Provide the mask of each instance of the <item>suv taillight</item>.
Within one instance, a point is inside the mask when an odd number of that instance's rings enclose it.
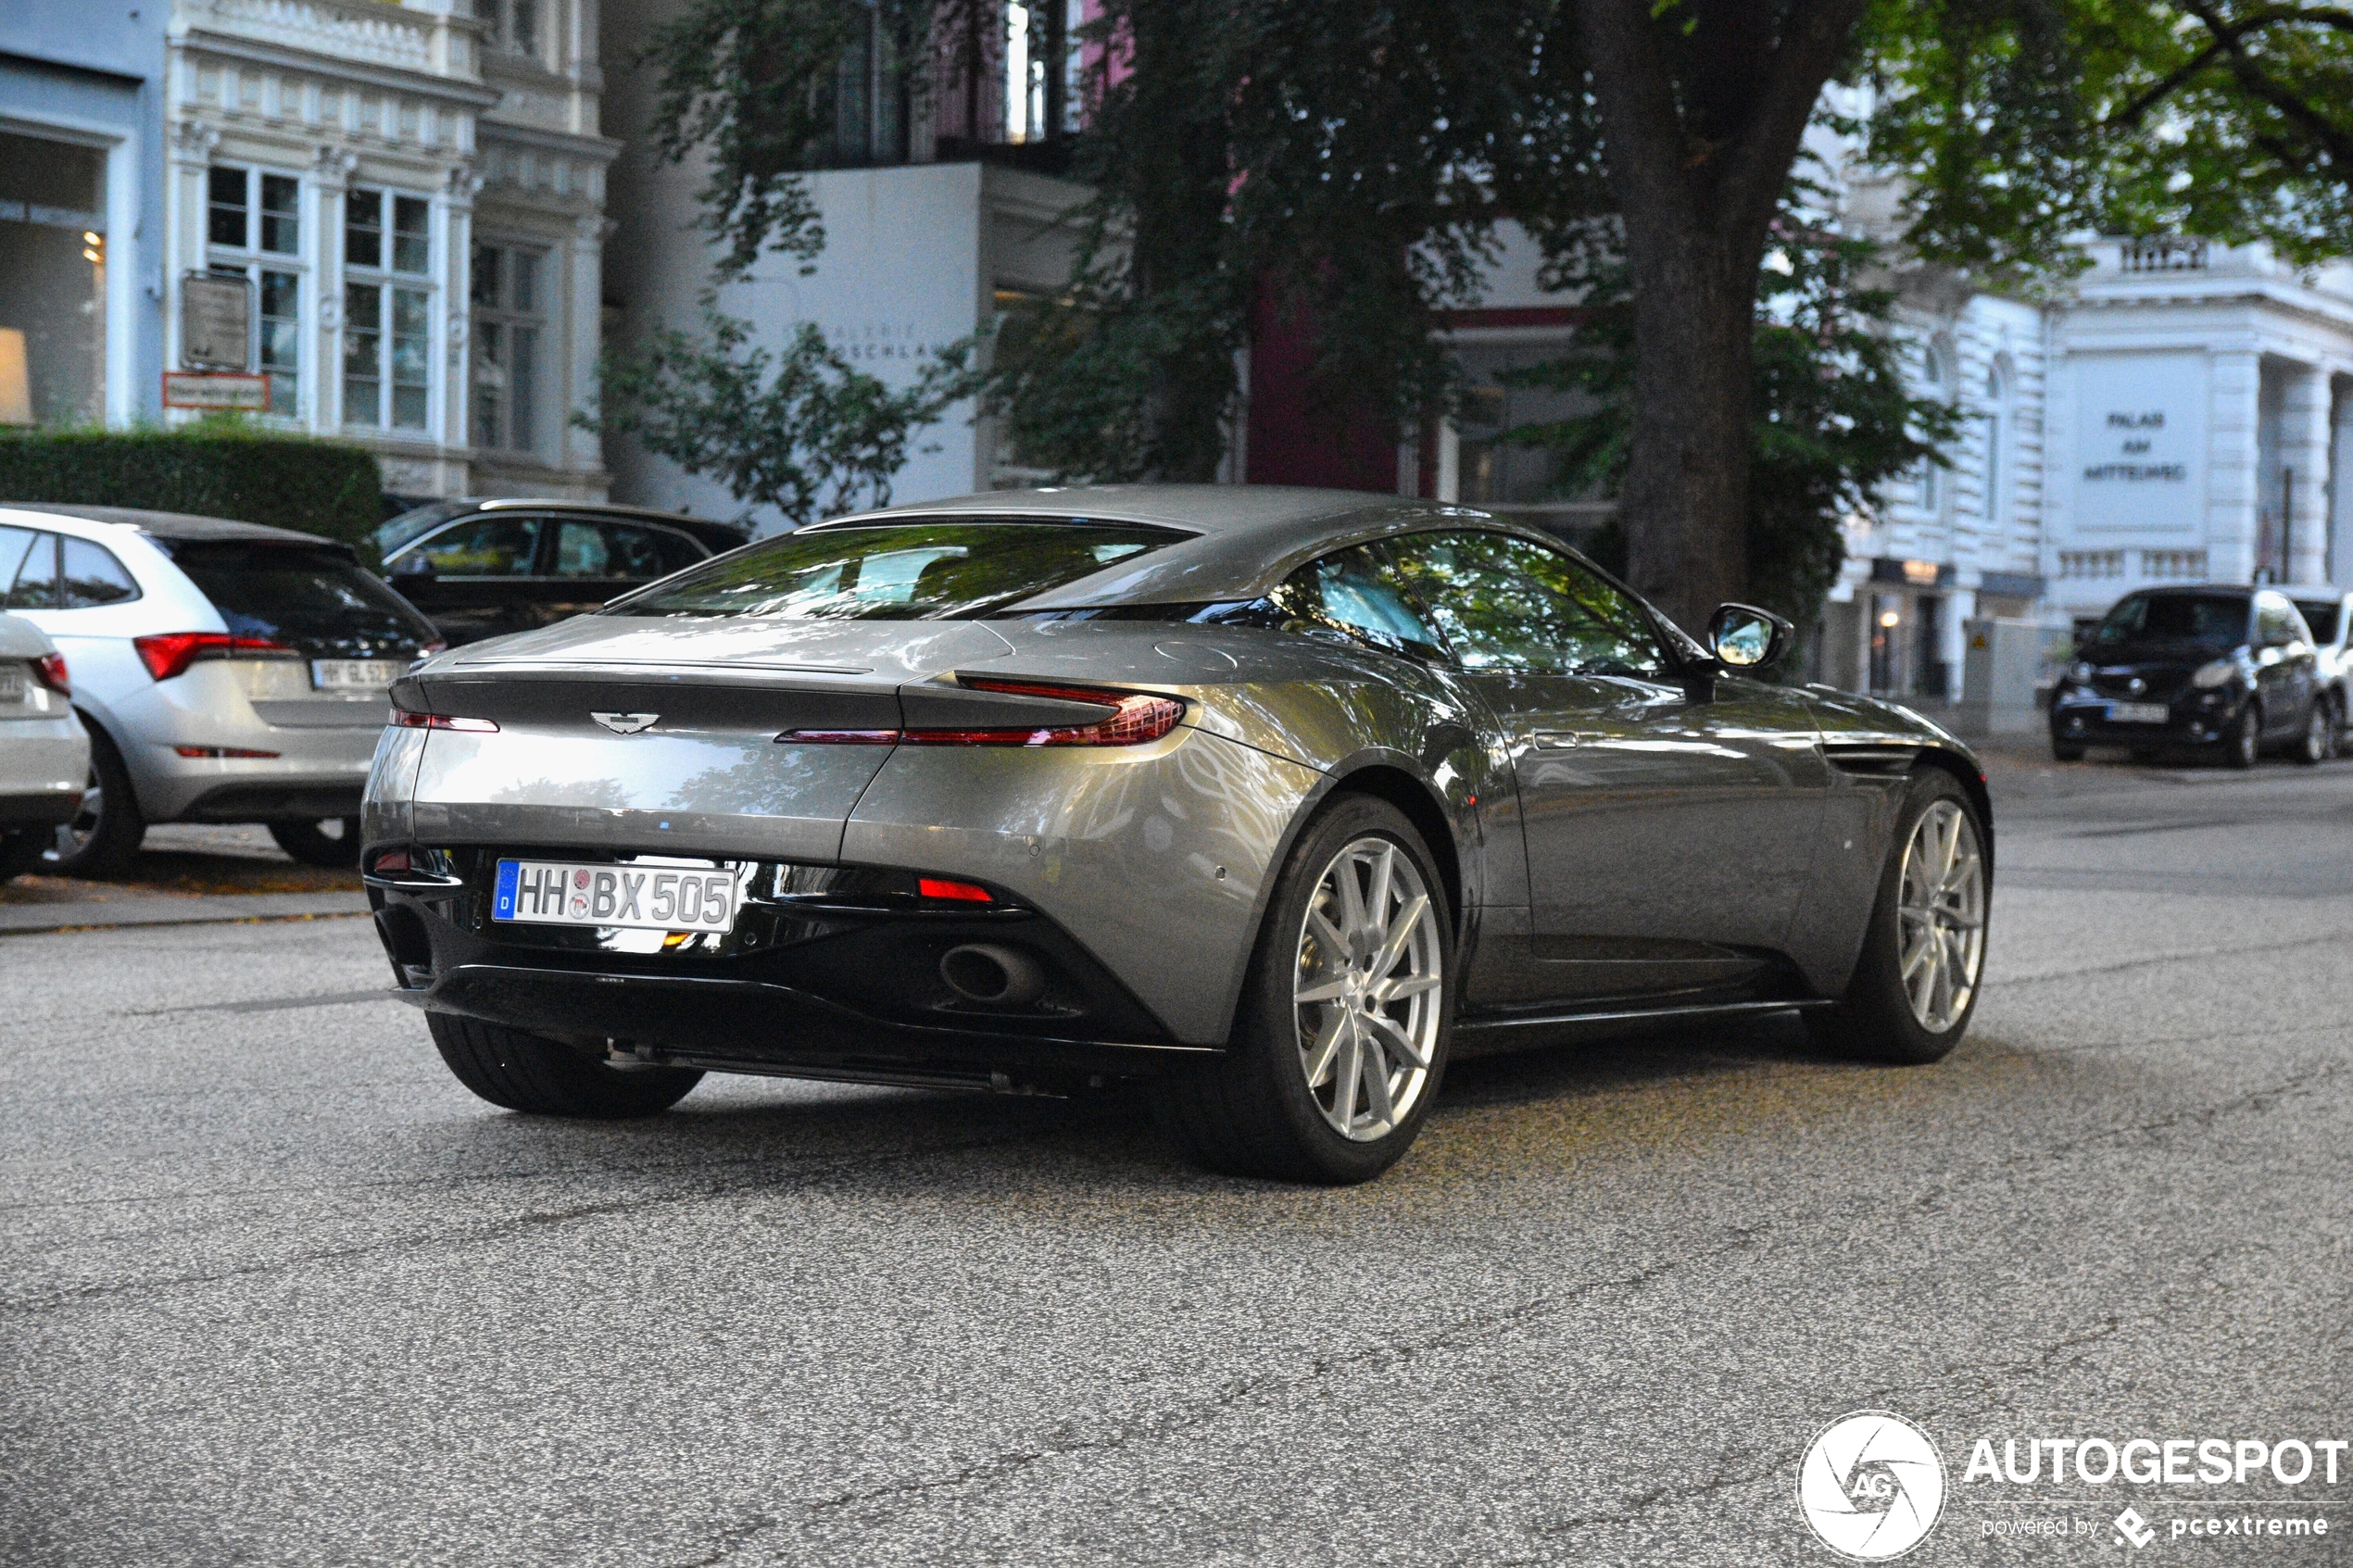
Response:
[[[62,696],[71,696],[67,661],[62,655],[54,652],[40,657],[34,663],[35,675],[46,685]]]
[[[192,664],[202,659],[256,656],[298,657],[296,650],[267,639],[212,633],[173,633],[134,638],[134,648],[155,680],[160,682],[183,674]]]

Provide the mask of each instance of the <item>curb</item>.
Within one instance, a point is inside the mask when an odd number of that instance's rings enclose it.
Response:
[[[364,893],[219,895],[186,897],[146,897],[42,904],[0,906],[0,936],[62,934],[129,928],[244,922],[282,922],[362,917],[370,913]]]

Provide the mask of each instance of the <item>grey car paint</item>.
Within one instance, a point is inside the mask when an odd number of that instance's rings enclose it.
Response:
[[[1186,530],[1182,538],[983,621],[838,621],[631,617],[626,608],[436,656],[403,684],[410,706],[497,719],[498,734],[388,731],[371,778],[367,839],[783,859],[900,867],[996,884],[1042,911],[1111,972],[1178,1044],[1215,1046],[1226,1037],[1275,872],[1318,803],[1339,787],[1373,787],[1415,809],[1444,866],[1465,947],[1466,1022],[1559,1016],[1633,993],[1664,998],[1785,963],[1812,996],[1839,995],[1855,962],[1908,771],[1937,757],[1975,788],[1980,771],[1963,746],[1917,715],[1864,698],[1725,676],[1680,684],[1562,678],[1532,697],[1504,681],[1363,646],[1328,631],[1088,617],[1105,607],[1239,603],[1262,597],[1304,562],[1353,543],[1418,529],[1473,526],[1554,542],[1469,508],[1307,490],[1138,486],[973,495],[824,524],[958,516],[1111,519]],[[959,673],[1068,681],[1181,697],[1185,719],[1158,743],[1100,749],[777,745],[786,729],[933,723],[973,700]],[[592,709],[660,713],[646,734],[614,736],[589,720]]]

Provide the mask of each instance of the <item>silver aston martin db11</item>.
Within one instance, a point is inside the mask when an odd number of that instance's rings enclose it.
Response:
[[[1916,714],[1858,696],[1759,679],[1789,648],[1787,621],[1727,604],[1700,646],[1624,586],[1544,533],[1462,507],[1338,493],[1253,487],[1104,487],[984,495],[844,518],[717,556],[579,619],[437,655],[400,681],[366,796],[364,870],[384,946],[452,1072],[482,1098],[524,1112],[606,1118],[660,1111],[711,1071],[1052,1092],[1140,1080],[1197,1156],[1222,1170],[1331,1183],[1366,1179],[1400,1157],[1428,1113],[1452,1052],[1634,1022],[1798,1010],[1824,1044],[1886,1061],[1929,1062],[1953,1048],[1973,1010],[1984,947],[1994,848],[1982,771],[1964,746]]]

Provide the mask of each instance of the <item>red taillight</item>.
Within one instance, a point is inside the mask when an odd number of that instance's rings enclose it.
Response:
[[[498,733],[499,727],[496,721],[484,719],[416,712],[396,709],[390,721],[393,726],[472,733]]]
[[[961,684],[968,689],[1098,706],[1107,710],[1102,720],[1081,725],[1026,728],[867,730],[799,730],[784,732],[775,738],[783,744],[825,744],[1045,746],[1111,746],[1140,745],[1160,739],[1173,729],[1185,712],[1182,701],[1164,696],[1007,681],[965,680]]]
[[[405,873],[412,870],[409,850],[404,847],[384,849],[376,853],[370,869],[375,874]]]
[[[215,633],[173,633],[134,638],[134,647],[157,682],[176,678],[199,659],[256,655],[293,655],[297,651],[270,640]]]
[[[67,661],[61,654],[51,653],[40,657],[34,663],[35,673],[44,684],[62,696],[71,696]]]
[[[994,902],[993,896],[985,888],[976,884],[942,878],[918,877],[919,894],[924,897],[983,903]]]

